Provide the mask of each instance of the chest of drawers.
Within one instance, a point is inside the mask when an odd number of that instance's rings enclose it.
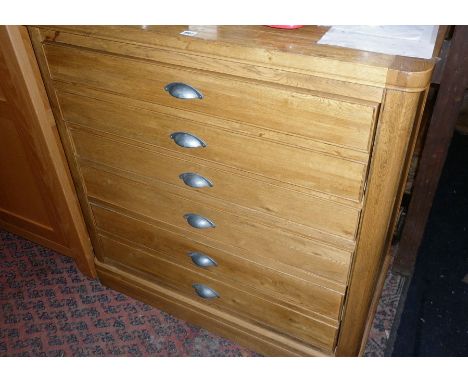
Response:
[[[263,27],[192,27],[194,37],[179,34],[189,27],[133,27],[29,27],[31,38],[47,88],[93,244],[98,275],[105,284],[235,340],[267,355],[358,355],[366,336],[366,324],[371,317],[371,304],[388,247],[404,180],[433,66],[433,62],[316,45],[326,28],[306,27],[297,31],[278,31]]]

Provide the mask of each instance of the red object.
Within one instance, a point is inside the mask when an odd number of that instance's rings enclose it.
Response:
[[[281,29],[297,29],[303,27],[303,25],[268,25],[269,27]]]

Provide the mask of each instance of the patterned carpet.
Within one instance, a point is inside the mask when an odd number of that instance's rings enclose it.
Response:
[[[8,232],[0,230],[0,356],[255,356],[255,353],[232,342],[105,287],[95,280],[89,280],[78,271],[72,260]],[[383,356],[391,328],[401,288],[401,279],[390,272],[366,350],[366,356]]]
[[[395,321],[400,304],[402,293],[407,281],[405,277],[395,274],[389,271],[387,275],[382,293],[371,330],[369,336],[365,351],[365,356],[374,356],[378,357],[391,355],[395,333],[397,329]]]

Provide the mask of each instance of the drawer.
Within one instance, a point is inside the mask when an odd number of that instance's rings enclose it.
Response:
[[[348,99],[335,99],[303,90],[284,86],[275,86],[257,81],[251,81],[238,77],[163,64],[153,61],[126,58],[68,46],[47,43],[43,46],[52,79],[82,84],[120,94],[136,99],[149,101],[177,109],[193,111],[232,120],[240,121],[343,146],[369,151],[378,103]],[[203,99],[179,99],[172,96],[164,88],[171,83],[185,83],[202,93]]]
[[[237,215],[229,211],[211,207],[206,203],[195,202],[170,192],[172,188],[163,184],[150,186],[106,171],[98,170],[92,167],[82,166],[81,170],[88,194],[93,199],[114,205],[137,214],[180,228],[218,242],[227,244],[304,270],[318,275],[331,276],[341,282],[346,278],[351,256],[350,252],[331,247],[303,236],[269,226],[252,219]],[[196,213],[210,219],[216,224],[215,228],[200,229],[191,227],[183,216],[189,213]],[[340,270],[339,275],[329,271],[329,267]],[[334,267],[334,263],[338,263],[339,267]]]
[[[189,239],[185,235],[164,229],[147,223],[97,206],[93,206],[93,213],[99,229],[106,235],[107,232],[144,247],[151,249],[154,256],[161,254],[176,263],[187,268],[195,270],[224,282],[228,282],[240,288],[243,286],[259,290],[274,295],[277,299],[287,301],[299,307],[298,309],[307,309],[328,317],[338,320],[343,294],[309,281],[277,271],[266,264],[260,264],[252,259],[247,259]],[[134,234],[125,231],[128,226]],[[103,252],[102,257],[110,256]]]
[[[265,296],[250,292],[216,280],[197,272],[193,271],[164,259],[108,238],[101,237],[101,242],[105,253],[109,255],[110,259],[129,267],[138,269],[154,276],[165,284],[194,299],[201,301],[212,306],[250,320],[265,327],[272,329],[327,350],[331,350],[333,348],[337,332],[337,327],[318,320],[277,303],[271,301]],[[211,288],[220,296],[210,299],[205,299],[197,295],[193,286],[198,284]]]
[[[97,130],[155,145],[187,155],[222,164],[257,174],[286,183],[297,185],[313,190],[355,200],[360,200],[362,193],[367,164],[341,158],[262,139],[257,139],[221,130],[207,124],[203,125],[192,121],[152,112],[142,109],[136,109],[66,93],[58,93],[64,119],[68,122],[90,127]],[[201,139],[206,143],[206,147],[196,148],[181,148],[169,137],[173,132],[187,132]]]
[[[232,172],[209,166],[198,160],[170,155],[165,151],[157,151],[140,148],[128,142],[105,138],[83,129],[71,129],[74,144],[79,157],[144,176],[157,179],[178,186],[186,187],[194,192],[243,206],[317,229],[354,240],[359,218],[359,210],[345,205],[273,185]],[[205,187],[199,188],[193,188],[183,182],[179,176],[184,173],[200,175],[199,181],[206,179]]]

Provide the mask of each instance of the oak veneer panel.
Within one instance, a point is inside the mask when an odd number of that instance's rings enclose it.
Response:
[[[120,126],[120,130],[115,130],[115,134],[119,135],[124,134],[128,137],[142,143],[164,145],[163,140],[157,141],[157,133],[150,121],[168,117],[180,126],[196,124],[200,128],[213,129],[220,134],[226,133],[241,135],[244,139],[251,138],[256,140],[267,141],[287,146],[291,148],[299,148],[366,164],[369,159],[369,154],[365,152],[311,139],[302,135],[295,135],[270,129],[257,125],[249,124],[220,118],[187,110],[183,110],[135,99],[74,83],[69,83],[61,81],[50,81],[54,89],[54,98],[71,97],[71,101],[78,110],[75,114],[85,113],[88,117],[93,116],[89,122],[94,121],[93,126],[104,125],[100,130],[113,131],[105,129],[106,123],[102,116],[106,118],[112,117],[117,110],[120,114],[120,118],[125,120],[125,124],[119,124],[116,118],[112,119],[112,123]],[[146,126],[146,130],[133,132],[131,128],[124,128],[132,125],[132,121],[136,124]],[[99,111],[99,115],[94,108],[91,112],[86,112],[86,108],[94,105]]]
[[[350,83],[367,84],[384,88],[398,88],[402,90],[418,92],[425,88],[430,80],[434,61],[407,57],[390,55],[326,45],[320,45],[316,43],[329,28],[322,26],[307,26],[295,31],[276,30],[262,26],[182,26],[57,26],[50,40],[59,39],[61,31],[84,35],[94,40],[117,41],[135,45],[157,47],[211,57],[219,57],[233,59],[238,62],[252,62],[266,67],[283,68],[295,72],[301,72],[329,79],[339,79]],[[183,36],[179,34],[186,29],[196,32],[196,36]]]
[[[405,172],[406,157],[410,154],[412,132],[421,95],[417,93],[410,93],[388,90],[385,99],[385,104],[379,124],[374,157],[371,166],[367,198],[362,220],[360,235],[353,263],[348,295],[343,318],[337,350],[337,355],[348,355],[358,354],[361,347],[365,326],[376,285],[385,256],[385,250],[392,234],[391,223],[397,210],[397,203],[401,184],[400,180],[401,171]]]
[[[316,312],[316,306],[321,306],[323,310],[332,312],[340,309],[343,292],[338,292],[321,286],[314,282],[283,273],[264,263],[256,263],[255,257],[247,258],[194,241],[178,233],[148,224],[102,208],[98,206],[93,206],[93,211],[102,234],[129,242],[131,245],[151,252],[153,256],[162,256],[176,263],[222,281],[230,280],[231,284],[259,290],[272,295],[277,299],[287,301],[298,306],[298,309],[308,309]],[[202,268],[196,266],[192,261],[189,254],[194,252],[203,253],[216,261],[217,266]],[[130,235],[121,232],[127,226],[133,225],[130,231],[138,233]],[[96,254],[103,259],[107,254],[103,252]]]
[[[241,135],[224,132],[193,122],[151,113],[145,110],[130,110],[121,105],[106,104],[98,101],[59,93],[59,98],[63,115],[66,121],[123,136],[147,141],[178,152],[221,163],[281,181],[294,184],[318,191],[356,200],[360,200],[367,165],[365,164],[312,151],[291,148],[282,144],[260,139],[251,139]],[[170,133],[184,131],[195,135],[208,144],[206,148],[185,149],[178,146],[170,139]]]
[[[138,266],[143,271],[152,274],[163,282],[173,287],[184,295],[200,301],[207,305],[222,309],[250,320],[255,323],[268,326],[298,339],[314,345],[328,351],[332,350],[337,330],[334,326],[318,321],[303,314],[268,300],[264,297],[229,285],[175,264],[161,258],[151,257],[146,253],[114,240],[102,237],[101,242],[107,256],[113,260],[131,267]],[[197,283],[203,284],[215,289],[221,297],[212,299],[203,299],[197,296],[192,286]],[[148,262],[144,263],[144,259],[151,259],[150,263],[154,266],[148,267]],[[138,259],[131,262],[130,259]]]
[[[272,269],[278,272],[313,283],[343,294],[346,289],[345,285],[348,276],[351,254],[345,252],[341,253],[342,258],[337,257],[337,249],[315,242],[311,245],[311,249],[317,254],[311,261],[308,255],[302,256],[298,255],[290,259],[290,263],[297,266],[295,267],[274,261],[269,257],[262,255],[256,251],[242,250],[237,247],[216,241],[208,238],[199,233],[182,228],[175,227],[166,223],[153,220],[149,220],[128,211],[111,209],[108,205],[104,206],[95,204],[91,204],[92,211],[98,228],[106,232],[155,250],[160,250],[161,243],[159,237],[161,233],[171,232],[173,237],[177,236],[184,242],[189,242],[198,248],[202,248],[207,252],[217,251],[241,258],[240,262],[253,262],[263,267]],[[262,280],[256,280],[257,283],[263,283]],[[299,264],[305,264],[299,269]],[[312,266],[305,266],[310,262]],[[99,251],[96,256],[100,256]]]
[[[31,45],[26,28],[18,26],[0,26],[0,140],[1,144],[0,155],[0,225],[4,228],[66,255],[74,258],[80,270],[89,276],[95,276],[92,250],[86,228],[84,224],[60,141]]]
[[[312,198],[308,195],[281,188],[227,171],[220,170],[197,162],[193,160],[184,160],[164,152],[140,148],[127,141],[120,141],[101,136],[77,126],[71,130],[72,135],[77,154],[81,158],[104,164],[114,168],[120,169],[163,181],[178,186],[186,187],[192,191],[240,205],[272,215],[272,222],[277,218],[289,220],[337,235],[354,239],[359,219],[359,210],[343,205],[316,198]],[[213,187],[192,189],[184,184],[179,175],[186,172],[196,173],[212,181]]]
[[[325,244],[351,252],[354,250],[356,242],[350,239],[313,228],[290,220],[280,219],[271,215],[247,208],[216,198],[210,198],[199,192],[195,192],[192,188],[183,186],[176,186],[160,181],[156,179],[142,176],[135,173],[126,171],[99,163],[79,158],[78,162],[81,167],[92,168],[124,178],[151,188],[155,188],[166,194],[170,194],[178,198],[186,199],[188,203],[192,202],[198,205],[205,205],[212,210],[224,211],[235,216],[240,217],[242,221],[249,221],[258,223],[273,228],[277,228],[281,231],[299,235],[315,241],[319,241]]]
[[[258,83],[250,83],[240,78],[209,74],[202,72],[143,61],[102,54],[70,47],[46,44],[44,48],[50,73],[52,79],[82,84],[139,99],[146,100],[178,109],[185,109],[258,125],[281,131],[303,135],[318,140],[363,150],[369,150],[372,133],[378,104],[366,103],[361,104],[320,97],[292,88],[275,87]],[[198,89],[203,95],[203,99],[187,100],[176,99],[164,90],[166,85],[173,82],[183,82]]]
[[[314,306],[320,306],[321,311],[325,310],[327,305],[330,310],[328,315],[319,314],[308,306],[301,305],[281,297],[277,294],[263,288],[261,289],[243,283],[242,280],[233,280],[226,277],[220,277],[193,266],[182,263],[182,264],[170,257],[156,253],[147,248],[142,247],[118,237],[104,233],[100,238],[100,247],[105,256],[101,256],[101,260],[104,261],[111,259],[119,264],[124,264],[128,267],[157,276],[162,282],[168,282],[176,288],[186,289],[186,283],[180,283],[180,276],[173,278],[171,273],[168,269],[164,269],[164,265],[168,263],[182,268],[181,272],[191,275],[196,278],[208,277],[211,282],[217,282],[224,283],[246,293],[253,294],[283,307],[294,311],[331,326],[338,327],[338,322],[334,317],[330,317],[335,315],[334,310],[340,306],[342,297],[336,294],[330,293],[326,297],[326,291],[317,294],[317,289],[309,298],[313,296],[320,300]],[[166,271],[168,273],[161,278],[159,275]],[[190,290],[190,295],[196,296],[193,290]],[[282,281],[287,281],[285,276]],[[246,315],[239,312],[239,315]]]
[[[241,60],[218,56],[202,54],[192,55],[183,50],[162,48],[156,45],[150,47],[136,44],[130,44],[119,41],[107,39],[96,39],[88,35],[80,35],[63,31],[41,29],[41,39],[46,43],[50,42],[76,46],[101,51],[139,58],[148,59],[164,63],[237,76],[240,77],[307,89],[317,92],[330,93],[340,96],[381,103],[383,93],[383,88],[347,82],[321,76],[304,71],[293,71],[289,68],[285,68]]]
[[[248,251],[257,252],[261,256],[267,257],[286,264],[302,268],[314,273],[315,265],[315,256],[323,257],[330,255],[329,261],[349,262],[349,253],[321,245],[305,237],[272,227],[225,210],[221,210],[211,207],[205,203],[196,202],[186,199],[159,187],[151,186],[91,167],[83,166],[81,169],[89,196],[92,200],[101,201],[129,210],[152,219],[195,232],[208,238],[234,246]],[[189,226],[183,216],[187,213],[197,213],[210,219],[216,224],[216,228],[204,229],[200,230]]]

